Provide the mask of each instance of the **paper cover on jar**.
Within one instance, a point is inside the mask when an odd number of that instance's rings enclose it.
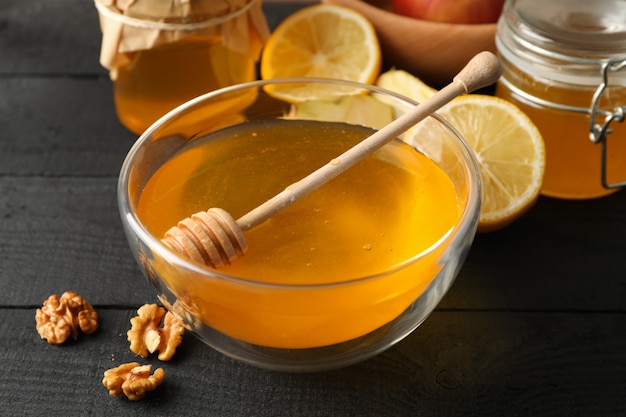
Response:
[[[178,41],[189,36],[198,36],[210,38],[220,37],[225,47],[257,59],[263,44],[269,35],[269,29],[259,0],[94,0],[99,14],[102,37],[100,63],[110,71],[111,78],[115,79],[116,69],[130,61],[126,54],[131,52],[150,49],[162,45]]]

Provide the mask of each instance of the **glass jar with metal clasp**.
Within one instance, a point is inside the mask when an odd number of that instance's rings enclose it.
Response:
[[[503,74],[496,87],[496,95],[512,101],[530,117],[540,130],[546,145],[546,169],[541,193],[548,196],[571,199],[584,199],[604,196],[626,186],[626,123],[622,123],[626,113],[626,11],[618,0],[600,0],[592,2],[581,0],[507,0],[498,25],[496,44],[503,67]]]

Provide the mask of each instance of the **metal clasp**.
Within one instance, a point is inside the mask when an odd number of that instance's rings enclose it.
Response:
[[[609,83],[608,80],[609,71],[616,72],[626,67],[626,59],[620,58],[621,59],[610,60],[603,63],[601,68],[602,74],[602,81],[595,92],[592,101],[590,123],[590,140],[595,144],[601,144],[601,179],[603,187],[609,189],[622,187],[626,186],[626,181],[615,183],[609,183],[607,177],[607,157],[608,153],[607,144],[607,135],[611,133],[610,125],[612,121],[623,122],[626,117],[626,106],[619,106],[614,108],[612,112],[599,109],[599,103],[602,96]],[[603,123],[595,123],[599,117],[599,113],[605,117]]]

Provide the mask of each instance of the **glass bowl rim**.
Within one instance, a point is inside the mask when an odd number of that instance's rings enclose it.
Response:
[[[447,241],[451,241],[449,246],[453,246],[452,242],[468,234],[468,228],[475,227],[470,220],[475,217],[477,221],[481,206],[481,181],[478,162],[473,152],[461,134],[450,124],[436,113],[429,116],[434,119],[453,135],[459,144],[468,176],[475,186],[470,186],[467,195],[467,202],[464,206],[458,222],[429,247],[409,258],[380,273],[352,278],[344,281],[331,283],[291,284],[258,281],[253,279],[226,274],[216,269],[203,266],[188,259],[169,248],[150,232],[131,208],[128,189],[130,173],[139,151],[155,132],[173,118],[198,104],[223,94],[251,88],[261,88],[266,85],[273,84],[305,83],[310,82],[353,86],[369,92],[390,96],[399,102],[408,106],[416,106],[418,102],[399,93],[376,86],[354,81],[314,77],[289,78],[258,80],[224,87],[198,96],[176,107],[157,120],[142,133],[133,144],[125,157],[120,170],[117,185],[117,196],[118,208],[122,221],[151,252],[155,252],[172,264],[200,275],[208,279],[220,279],[256,287],[292,290],[306,290],[353,285],[357,283],[376,279],[406,268],[443,245]]]

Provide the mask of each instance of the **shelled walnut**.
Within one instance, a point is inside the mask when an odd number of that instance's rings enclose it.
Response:
[[[165,371],[161,368],[156,369],[151,376],[152,365],[141,365],[136,362],[121,365],[115,368],[110,369],[104,372],[102,383],[109,391],[109,394],[113,396],[120,396],[124,395],[130,400],[135,401],[141,399],[145,396],[146,392],[155,390],[163,382],[165,375]]]
[[[131,328],[127,333],[131,351],[145,358],[149,353],[153,353],[158,350],[159,352],[158,359],[165,361],[170,360],[175,353],[176,349],[182,341],[184,330],[183,324],[179,319],[169,312],[165,313],[165,309],[155,304],[146,304],[137,310],[138,315],[131,319]],[[159,328],[162,318],[163,320],[163,327]]]
[[[42,339],[46,339],[49,344],[62,344],[71,336],[75,341],[78,337],[79,333],[79,329],[86,334],[92,334],[98,329],[98,315],[94,308],[79,295],[71,291],[67,291],[59,297],[57,294],[50,295],[40,308],[36,309],[36,328]]]

